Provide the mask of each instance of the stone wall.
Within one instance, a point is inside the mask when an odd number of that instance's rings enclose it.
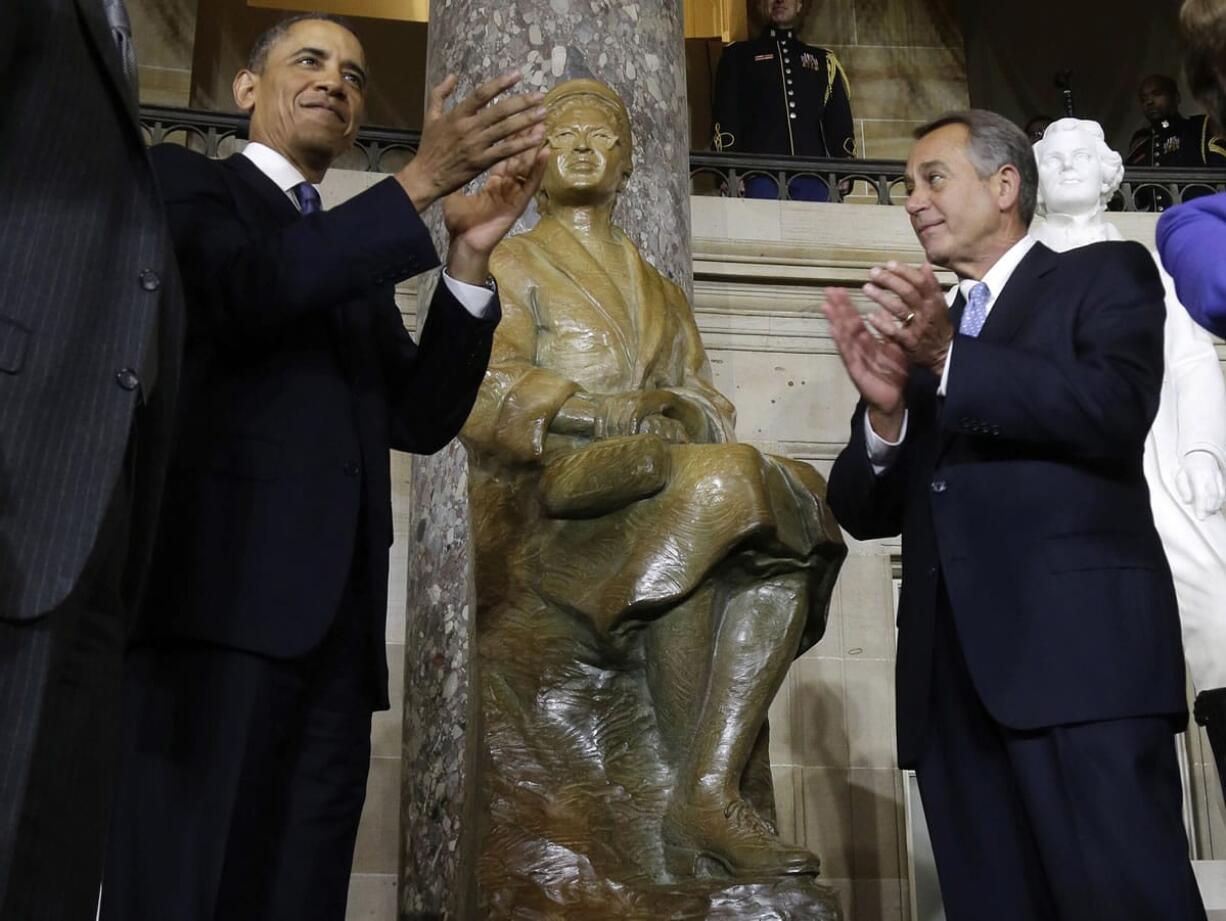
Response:
[[[138,63],[141,102],[152,105],[187,106],[190,99],[193,51],[196,31],[197,0],[129,0],[126,5],[129,11]]]
[[[858,149],[862,157],[877,159],[905,159],[913,128],[951,109],[966,108],[969,102],[964,45],[953,0],[810,0],[812,6],[802,34],[808,41],[833,48],[843,64],[851,82],[853,112],[858,128]]]

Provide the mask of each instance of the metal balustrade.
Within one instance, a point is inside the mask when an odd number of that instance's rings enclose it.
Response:
[[[800,177],[816,178],[827,186],[830,200],[884,205],[899,204],[905,199],[903,162],[889,160],[796,158],[738,153],[695,151],[690,154],[691,188],[694,194],[741,196],[745,181],[759,176],[773,179],[781,199],[787,199],[790,180]],[[177,142],[212,157],[224,156],[237,149],[246,136],[246,117],[226,113],[166,107],[142,106],[139,117],[148,143]],[[1194,169],[1130,168],[1110,209],[1118,211],[1159,211],[1192,197],[1226,191],[1226,170]],[[353,149],[334,164],[340,168],[393,173],[416,154],[421,132],[374,128],[361,129]]]

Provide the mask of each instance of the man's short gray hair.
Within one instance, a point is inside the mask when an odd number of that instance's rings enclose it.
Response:
[[[1061,118],[1050,125],[1045,132],[1043,139],[1034,144],[1034,152],[1036,164],[1041,163],[1048,138],[1057,133],[1079,131],[1089,136],[1092,140],[1095,153],[1101,163],[1102,181],[1100,192],[1100,204],[1104,209],[1123,181],[1124,175],[1123,157],[1107,144],[1102,126],[1096,121],[1073,118]],[[1042,216],[1046,215],[1046,205],[1040,184],[1038,203],[1038,213]]]
[[[1029,226],[1035,213],[1038,189],[1038,173],[1034,154],[1030,140],[1021,129],[1004,117],[990,111],[973,109],[948,113],[916,129],[913,136],[918,140],[948,125],[963,125],[969,132],[968,157],[980,178],[986,179],[1006,166],[1013,166],[1020,174],[1019,215],[1025,226]]]

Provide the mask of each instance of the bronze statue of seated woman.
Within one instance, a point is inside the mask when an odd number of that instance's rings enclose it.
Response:
[[[793,660],[823,635],[833,582],[847,550],[824,500],[825,483],[812,467],[734,442],[734,408],[716,389],[692,313],[683,291],[646,262],[612,217],[619,191],[632,173],[630,120],[621,99],[606,85],[582,78],[558,85],[547,95],[549,160],[535,228],[500,245],[492,260],[504,311],[485,384],[462,437],[469,450],[477,559],[479,663],[484,744],[481,777],[489,827],[483,839],[482,886],[517,875],[565,886],[590,877],[590,886],[656,886],[705,876],[764,879],[818,873],[817,857],[778,838],[765,732],[768,708]]]

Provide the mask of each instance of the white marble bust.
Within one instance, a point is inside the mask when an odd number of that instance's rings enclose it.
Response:
[[[1053,123],[1034,147],[1039,172],[1038,219],[1031,233],[1050,248],[1059,252],[1094,242],[1123,239],[1118,230],[1103,218],[1108,202],[1123,181],[1123,158],[1106,144],[1102,127],[1097,122],[1065,117]]]
[[[1226,687],[1226,541],[1226,517],[1222,513],[1226,467],[1226,386],[1211,338],[1193,322],[1176,298],[1173,281],[1158,265],[1167,293],[1164,351],[1165,371],[1159,411],[1146,442],[1144,464],[1155,519],[1175,580],[1189,669],[1197,692]],[[1123,180],[1122,157],[1105,143],[1102,127],[1094,121],[1067,118],[1054,122],[1034,148],[1039,171],[1038,209],[1031,235],[1058,253],[1090,243],[1123,239],[1117,228],[1106,219],[1106,205]]]

